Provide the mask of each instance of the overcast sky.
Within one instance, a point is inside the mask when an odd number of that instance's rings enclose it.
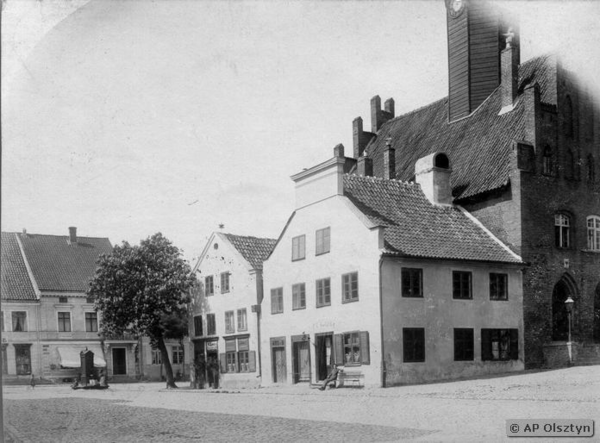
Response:
[[[289,176],[331,157],[334,145],[343,143],[348,154],[352,152],[351,120],[362,115],[367,130],[370,126],[369,101],[373,95],[395,99],[397,115],[447,96],[447,59],[444,1],[333,2],[245,1],[236,2],[91,0],[4,0],[2,24],[2,230],[67,235],[67,226],[77,226],[79,235],[109,237],[113,245],[124,240],[135,243],[159,230],[185,252],[186,259],[195,260],[208,237],[223,222],[225,233],[277,237],[294,207],[294,188]],[[597,84],[600,67],[600,2],[510,2],[494,2],[516,13],[521,23],[522,60],[553,50],[561,50]]]

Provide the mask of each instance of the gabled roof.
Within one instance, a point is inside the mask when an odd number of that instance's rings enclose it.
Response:
[[[31,301],[38,300],[32,283],[21,251],[15,233],[1,232],[1,261],[0,265],[1,275],[1,283],[0,290],[2,300],[26,300]]]
[[[230,234],[223,234],[242,256],[249,262],[253,269],[262,269],[263,263],[268,257],[276,244],[277,239],[264,238],[260,238],[249,236],[242,236]]]
[[[411,180],[414,174],[414,165],[417,160],[435,152],[446,152],[451,159],[453,172],[451,182],[455,198],[462,199],[498,189],[507,185],[509,180],[509,158],[514,140],[525,140],[525,109],[523,97],[523,91],[526,86],[539,83],[542,103],[556,105],[556,58],[547,55],[532,59],[521,65],[519,71],[519,94],[513,110],[502,115],[498,115],[502,107],[501,100],[502,92],[500,86],[468,117],[448,123],[448,99],[444,98],[429,105],[392,119],[382,125],[376,136],[366,148],[366,155],[372,158],[374,175],[383,177],[383,151],[389,137],[395,151],[396,161],[396,178],[405,181]]]
[[[513,263],[520,263],[523,261],[467,214],[456,206],[442,206],[431,204],[424,194],[419,184],[386,179],[353,175],[344,175],[344,195],[374,223],[384,227],[384,253],[415,257]]]
[[[40,235],[36,234],[17,234],[20,240],[27,260],[40,291],[58,291],[85,292],[88,287],[88,282],[94,275],[96,267],[96,261],[101,254],[112,252],[112,247],[108,238],[78,237],[76,244],[69,244],[69,236]]]

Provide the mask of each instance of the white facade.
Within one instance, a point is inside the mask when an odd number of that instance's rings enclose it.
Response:
[[[226,234],[214,233],[210,238],[195,269],[202,288],[195,296],[191,306],[190,333],[193,362],[201,366],[199,377],[201,386],[230,388],[249,387],[256,387],[260,385],[259,332],[260,313],[258,309],[262,295],[262,271],[254,268],[230,242]]]

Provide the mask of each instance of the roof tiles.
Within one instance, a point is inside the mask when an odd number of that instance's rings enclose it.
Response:
[[[18,243],[17,238],[15,233],[1,232],[1,282],[0,291],[2,295],[2,300],[38,300]]]
[[[520,259],[510,252],[481,227],[456,206],[441,206],[430,203],[418,184],[385,179],[352,175],[344,175],[344,193],[371,221],[384,227],[384,253],[395,254],[417,257],[515,263],[521,263]]]
[[[223,234],[251,265],[255,269],[262,269],[263,261],[266,260],[276,244],[277,239],[264,238],[260,238],[249,236],[242,236],[230,234]]]

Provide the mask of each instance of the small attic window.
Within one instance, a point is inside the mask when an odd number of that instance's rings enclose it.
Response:
[[[449,169],[449,160],[448,158],[445,154],[441,153],[435,156],[434,161],[434,166],[439,168],[448,169]]]
[[[213,246],[216,251],[219,247],[218,243],[215,243]]]

